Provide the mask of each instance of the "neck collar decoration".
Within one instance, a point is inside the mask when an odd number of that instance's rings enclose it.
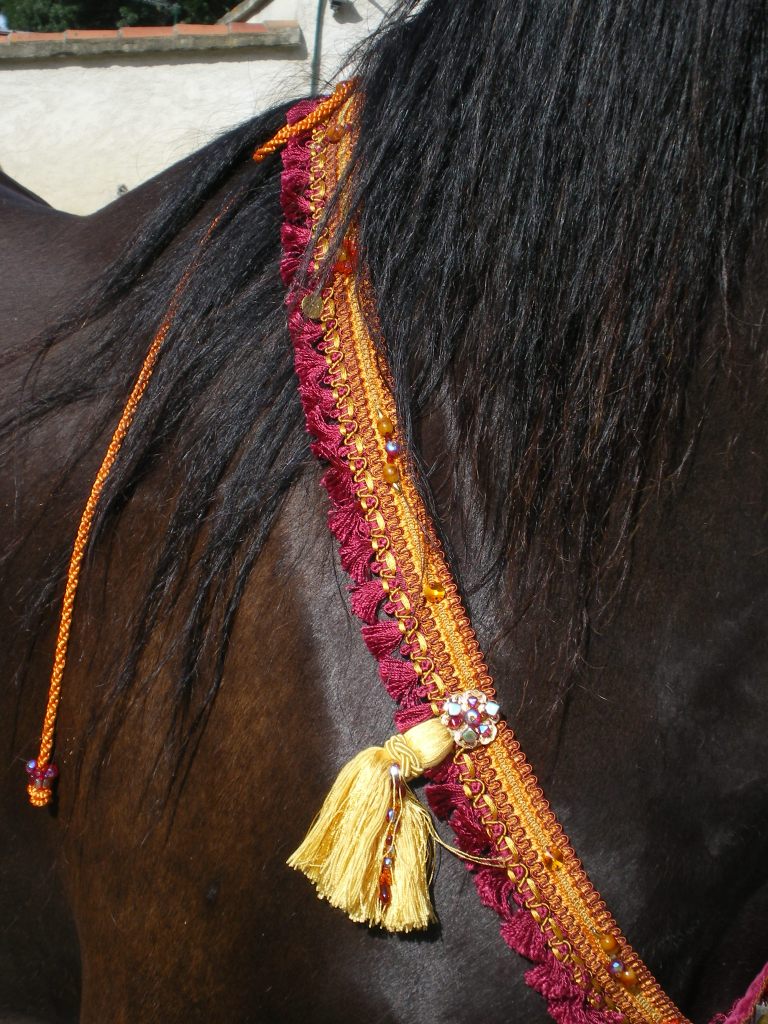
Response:
[[[407,783],[428,771],[432,780],[427,790],[432,810],[452,825],[459,848],[448,848],[471,863],[480,900],[499,914],[504,941],[532,963],[525,980],[546,998],[551,1016],[562,1024],[689,1024],[626,940],[581,866],[499,707],[491,679],[431,521],[417,491],[398,422],[390,375],[375,347],[376,315],[373,293],[352,224],[328,274],[319,275],[341,222],[338,207],[326,209],[350,163],[357,135],[359,99],[349,81],[324,102],[304,101],[288,112],[288,124],[253,155],[258,162],[283,149],[283,276],[300,393],[313,452],[326,466],[322,482],[330,498],[329,525],[339,544],[341,563],[350,578],[351,606],[385,687],[398,706],[394,717],[397,730],[382,746],[364,750],[343,768],[303,842],[288,861],[313,881],[319,896],[357,920],[392,931],[423,929],[435,918],[429,895],[431,849],[439,839],[429,814]],[[52,758],[55,722],[81,565],[100,495],[151,375],[187,283],[229,205],[212,222],[173,295],[167,313],[151,345],[99,471],[81,519],[68,573],[39,756],[27,764],[29,798],[38,807],[49,803],[57,770]],[[739,1001],[711,1024],[757,1024],[768,1012],[768,964]],[[311,253],[309,276],[298,274]]]

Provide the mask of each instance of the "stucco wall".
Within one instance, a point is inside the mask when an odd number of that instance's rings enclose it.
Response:
[[[5,172],[59,208],[75,213],[90,213],[116,198],[120,185],[130,189],[206,143],[217,134],[282,99],[306,94],[310,88],[318,6],[316,0],[273,0],[258,11],[251,20],[296,19],[304,36],[301,46],[227,52],[218,51],[13,61],[0,63],[0,94],[2,125],[0,136],[0,165]],[[356,0],[352,10],[338,18],[325,3],[321,39],[321,79],[332,79],[347,51],[378,24],[389,0]]]

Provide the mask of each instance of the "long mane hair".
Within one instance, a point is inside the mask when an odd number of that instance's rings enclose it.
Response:
[[[555,661],[575,667],[589,637],[590,620],[626,577],[632,533],[647,496],[684,466],[696,430],[685,417],[689,389],[729,367],[729,311],[737,307],[748,247],[759,226],[767,139],[768,29],[761,0],[702,0],[681,5],[631,0],[517,2],[402,0],[353,61],[365,103],[352,176],[352,204],[379,305],[382,335],[409,446],[421,459],[422,483],[443,523],[463,522],[477,569],[462,578],[467,591],[491,579],[507,589],[517,620],[554,587],[567,589],[567,613]],[[293,374],[279,274],[279,157],[253,166],[247,155],[283,123],[283,107],[236,129],[189,160],[183,186],[169,189],[119,257],[43,341],[24,402],[1,417],[2,437],[21,444],[42,420],[87,402],[91,428],[72,455],[72,466],[102,445],[203,227],[196,217],[214,195],[232,202],[181,303],[158,367],[108,485],[93,540],[116,526],[143,477],[162,459],[173,469],[157,503],[168,510],[162,540],[130,625],[130,641],[112,682],[116,695],[129,693],[154,627],[187,592],[179,634],[178,706],[194,714],[177,736],[184,747],[216,697],[237,604],[285,495],[309,458]],[[47,583],[28,604],[49,618],[68,552],[49,562]],[[448,439],[442,448],[430,441],[437,423]],[[5,552],[8,567],[19,549]]]

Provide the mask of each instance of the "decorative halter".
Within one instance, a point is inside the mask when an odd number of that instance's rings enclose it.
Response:
[[[431,521],[415,487],[408,454],[403,448],[389,373],[372,339],[378,330],[374,300],[353,223],[331,268],[319,277],[342,216],[338,203],[329,214],[326,205],[349,167],[356,140],[359,99],[346,82],[326,102],[304,101],[288,112],[288,125],[253,155],[258,162],[283,147],[283,275],[300,392],[314,454],[328,466],[322,480],[330,498],[329,525],[339,542],[342,566],[350,577],[351,608],[362,621],[363,639],[378,663],[379,676],[399,707],[394,716],[398,731],[381,746],[364,750],[342,769],[309,833],[288,863],[308,874],[321,896],[353,918],[397,932],[426,927],[434,917],[428,883],[432,845],[438,838],[428,811],[415,797],[407,783],[432,768],[428,795],[434,812],[449,820],[461,849],[453,851],[474,864],[474,880],[482,901],[498,913],[505,942],[534,963],[525,980],[546,998],[551,1016],[562,1024],[689,1024],[629,945],[584,872],[499,707],[489,675]],[[94,484],[80,524],[69,569],[40,752],[28,765],[30,800],[39,806],[49,802],[56,771],[51,759],[56,714],[81,563],[98,499],[148,382],[186,284],[228,206],[209,227],[153,341]],[[768,995],[768,964],[743,997],[717,1024],[757,1023]],[[312,259],[308,279],[298,277],[309,252]]]

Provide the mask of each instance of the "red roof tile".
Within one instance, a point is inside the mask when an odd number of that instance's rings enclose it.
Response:
[[[119,35],[123,38],[127,39],[134,38],[161,37],[174,36],[174,26],[131,26],[119,29]]]
[[[57,32],[25,32],[13,32],[5,38],[14,43],[57,40],[63,40],[65,33]]]
[[[117,30],[103,30],[99,29],[93,30],[87,30],[69,29],[63,34],[67,40],[82,40],[115,39],[119,36]]]
[[[175,26],[177,34],[182,35],[227,35],[229,26],[222,24],[211,24],[199,25],[180,23]]]

